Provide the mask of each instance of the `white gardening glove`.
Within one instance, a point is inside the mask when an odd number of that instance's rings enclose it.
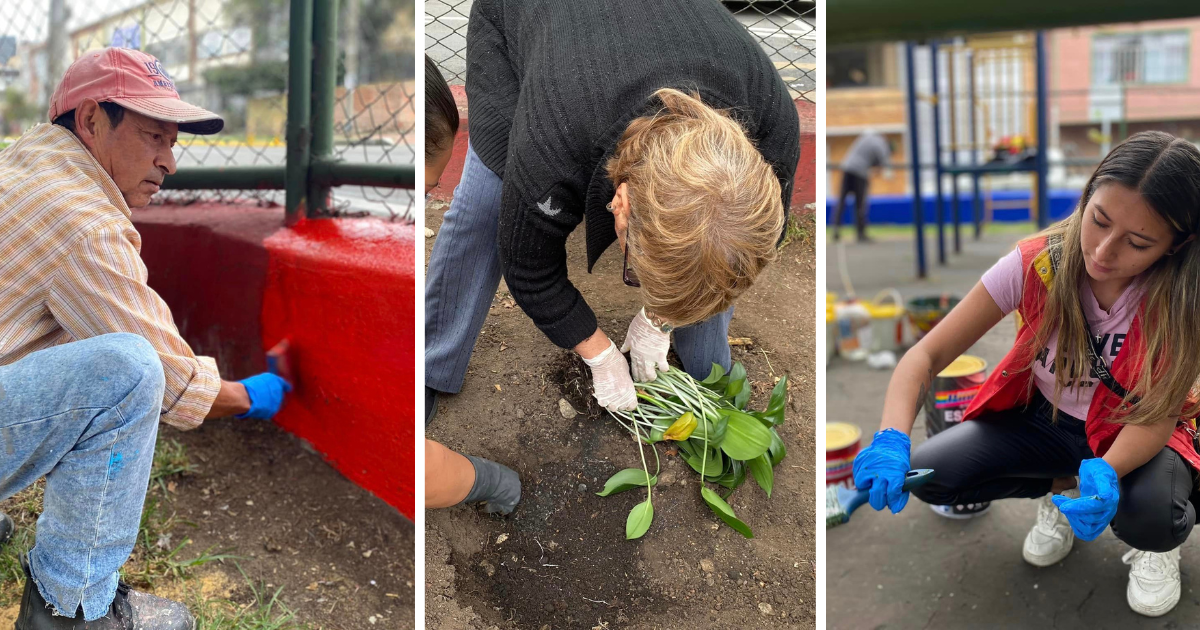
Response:
[[[638,382],[651,382],[656,379],[658,371],[667,371],[670,367],[666,357],[670,346],[670,333],[664,333],[650,322],[643,307],[631,322],[621,349],[621,353],[629,351],[633,379]]]
[[[600,405],[611,411],[636,409],[637,400],[633,381],[630,376],[628,363],[611,340],[608,348],[592,359],[583,359],[592,371],[594,394]]]

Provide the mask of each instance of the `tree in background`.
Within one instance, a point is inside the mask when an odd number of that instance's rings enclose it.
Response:
[[[17,135],[40,119],[42,113],[37,104],[29,101],[25,92],[11,86],[6,89],[0,102],[0,136],[8,134]]]

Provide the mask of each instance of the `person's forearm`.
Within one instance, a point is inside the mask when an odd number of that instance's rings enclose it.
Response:
[[[443,508],[461,503],[470,493],[475,482],[476,470],[468,458],[432,440],[426,439],[425,480],[425,508]]]
[[[881,430],[894,428],[906,434],[910,433],[927,393],[932,386],[932,358],[918,346],[906,352],[894,371],[885,396]]]
[[[206,417],[208,419],[244,414],[250,410],[251,406],[250,400],[245,388],[241,383],[222,380],[220,389],[216,398]]]
[[[611,343],[609,339],[598,326],[594,333],[589,337],[575,346],[573,350],[585,359],[592,359],[606,350]]]
[[[1167,445],[1176,423],[1171,421],[1163,421],[1152,425],[1137,426],[1127,425],[1122,428],[1113,444],[1103,457],[1120,478],[1147,463]]]

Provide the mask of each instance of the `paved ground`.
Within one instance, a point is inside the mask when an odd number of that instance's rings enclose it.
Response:
[[[1125,600],[1127,569],[1120,557],[1129,549],[1108,531],[1093,543],[1078,542],[1069,557],[1056,566],[1037,570],[1020,557],[1023,540],[1036,515],[1036,503],[1025,499],[996,502],[988,514],[972,521],[953,521],[937,516],[914,497],[900,515],[873,512],[868,505],[856,512],[852,522],[827,532],[827,624],[830,629],[975,628],[1185,628],[1200,625],[1200,598],[1195,567],[1200,567],[1200,546],[1191,541],[1182,549],[1183,597],[1177,609],[1161,619],[1146,619],[1131,612]],[[906,298],[948,291],[964,295],[993,262],[1009,250],[1019,235],[987,236],[980,243],[964,237],[962,255],[947,255],[948,265],[940,268],[933,258],[928,281],[916,281],[912,238],[892,239],[865,246],[846,244],[849,275],[858,295],[871,296],[882,288],[895,287]],[[827,420],[855,423],[864,431],[864,447],[877,427],[890,371],[873,371],[862,365],[835,358],[827,368]],[[995,365],[1015,339],[1014,322],[1008,317],[970,350]],[[837,248],[831,244],[827,251],[827,290],[844,294],[837,266]],[[919,419],[913,433],[914,443],[924,441],[925,427]]]

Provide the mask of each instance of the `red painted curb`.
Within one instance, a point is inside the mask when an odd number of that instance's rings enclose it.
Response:
[[[329,219],[304,222],[290,229],[282,228],[283,209],[227,204],[198,204],[184,207],[160,206],[134,212],[134,223],[143,237],[143,258],[150,272],[150,284],[167,302],[182,333],[197,352],[216,357],[224,379],[236,380],[265,369],[264,351],[282,338],[290,338],[296,383],[275,422],[307,441],[344,475],[411,518],[415,516],[414,440],[415,436],[415,226],[374,219]]]

